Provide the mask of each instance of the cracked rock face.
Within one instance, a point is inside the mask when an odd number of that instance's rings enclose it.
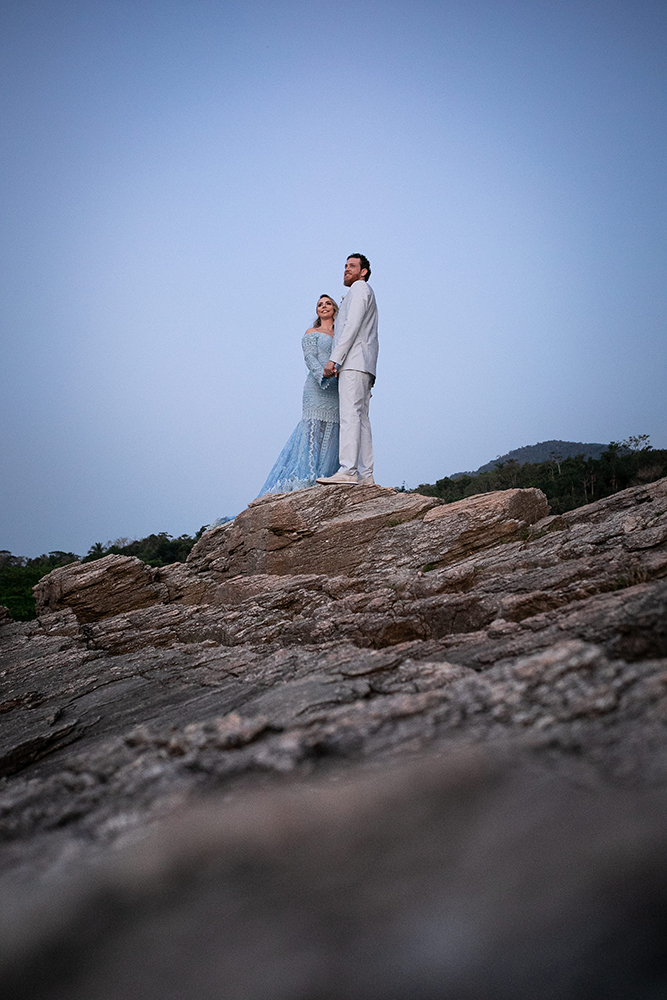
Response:
[[[540,490],[504,490],[445,505],[438,500],[376,487],[321,488],[259,499],[231,523],[203,534],[186,563],[155,569],[121,555],[56,569],[36,587],[39,619],[23,625],[0,618],[0,889],[0,979],[11,997],[101,1000],[193,998],[480,998],[657,997],[667,993],[663,922],[667,912],[667,479],[553,518]]]

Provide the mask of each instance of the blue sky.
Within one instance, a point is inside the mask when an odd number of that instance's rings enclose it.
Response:
[[[412,486],[479,465],[513,448],[551,438],[606,442],[648,432],[655,447],[667,447],[666,145],[667,7],[661,2],[537,0],[393,3],[263,2],[208,0],[16,0],[0,12],[2,271],[0,282],[2,476],[0,486],[0,547],[29,557],[55,548],[85,553],[93,542],[163,531],[192,533],[218,516],[235,514],[254,497],[299,417],[304,368],[299,344],[321,292],[342,297],[342,264],[351,251],[369,255],[380,316],[381,355],[371,412],[379,483]]]

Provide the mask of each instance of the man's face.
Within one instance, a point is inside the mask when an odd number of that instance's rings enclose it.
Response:
[[[346,262],[344,270],[344,277],[343,282],[346,287],[350,287],[356,280],[363,280],[368,271],[365,267],[362,271],[360,258],[354,257],[350,257]]]

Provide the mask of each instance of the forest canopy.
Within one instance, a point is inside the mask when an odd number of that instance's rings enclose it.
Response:
[[[651,447],[648,435],[641,435],[619,442],[611,442],[598,459],[581,455],[563,458],[555,454],[546,462],[521,464],[514,460],[507,461],[490,470],[476,474],[462,474],[437,480],[434,484],[423,484],[410,492],[439,497],[448,503],[481,493],[512,488],[539,488],[546,494],[554,514],[560,514],[613,494],[625,488],[655,481],[667,475],[667,450],[656,450]]]
[[[32,589],[42,577],[56,568],[79,560],[80,556],[71,552],[54,551],[32,559],[16,556],[6,550],[0,550],[0,605],[5,605],[13,619],[23,621],[35,618],[35,604]],[[114,542],[95,543],[81,562],[88,562],[113,554],[136,556],[144,562],[157,567],[176,562],[184,562],[195,542],[206,529],[204,525],[194,537],[184,534],[175,539],[164,531],[139,540],[118,539]]]

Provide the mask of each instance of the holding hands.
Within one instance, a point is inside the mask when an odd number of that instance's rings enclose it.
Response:
[[[325,365],[323,372],[323,377],[326,378],[337,377],[337,371],[334,362],[330,361]]]

